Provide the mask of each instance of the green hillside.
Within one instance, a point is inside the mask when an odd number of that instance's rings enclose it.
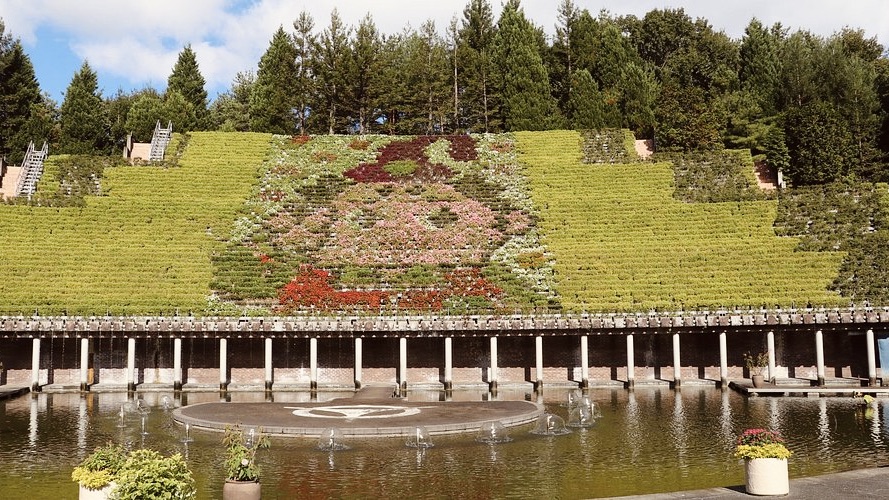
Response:
[[[102,184],[104,196],[87,197],[86,206],[59,208],[0,204],[0,314],[80,315],[95,314],[170,314],[204,311],[211,279],[210,252],[220,243],[212,236],[221,232],[226,236],[237,211],[255,182],[258,169],[267,153],[270,136],[265,134],[229,133],[194,133],[177,167],[126,166],[105,169]]]
[[[540,208],[542,239],[556,258],[557,291],[566,310],[618,311],[668,310],[723,307],[758,307],[822,305],[848,305],[848,300],[826,290],[836,275],[843,254],[836,252],[797,252],[798,239],[775,236],[776,201],[705,203],[684,203],[673,198],[674,172],[669,163],[584,164],[581,160],[579,133],[563,132],[516,133],[518,153],[530,180],[534,203]]]
[[[632,138],[616,132],[608,147],[584,141],[579,133],[563,131],[471,136],[354,136],[277,137],[244,133],[192,133],[181,157],[161,165],[104,167],[100,196],[87,196],[79,206],[0,205],[0,315],[188,314],[401,313],[503,313],[553,311],[636,311],[734,307],[844,305],[849,302],[827,288],[837,275],[844,253],[798,251],[799,238],[775,236],[776,200],[693,204],[676,198],[671,163],[616,163],[638,159],[619,152]],[[39,190],[59,200],[58,176],[65,157],[52,157]],[[592,148],[609,150],[606,162],[584,163]]]

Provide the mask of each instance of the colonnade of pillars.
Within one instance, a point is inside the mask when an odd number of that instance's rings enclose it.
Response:
[[[136,338],[127,338],[127,365],[125,379],[128,391],[134,391],[136,387]],[[399,340],[399,359],[397,377],[399,391],[407,391],[408,339],[402,336]],[[498,356],[498,336],[491,336],[490,341],[490,365],[488,369],[488,383],[492,391],[496,391],[499,383]],[[451,390],[453,386],[453,337],[444,337],[444,390]],[[80,338],[80,390],[89,391],[89,338]],[[543,336],[535,336],[535,373],[532,382],[535,390],[541,389],[544,382]],[[814,336],[816,363],[817,385],[825,385],[825,369],[823,335],[822,330],[816,330]],[[265,389],[271,392],[274,382],[273,351],[272,338],[264,338],[264,369]],[[173,343],[173,390],[182,390],[182,338],[174,338]],[[635,383],[635,369],[634,334],[626,334],[626,386],[631,389]],[[229,383],[227,362],[228,354],[227,338],[219,338],[219,390],[226,391]],[[725,388],[728,384],[728,354],[726,333],[722,331],[719,335],[719,366],[720,385]],[[868,376],[870,385],[875,386],[877,381],[874,334],[873,330],[867,330],[866,335]],[[35,337],[32,341],[32,369],[31,390],[40,391],[40,361],[41,339]],[[310,388],[314,392],[318,387],[318,338],[309,338]],[[680,334],[675,332],[672,336],[673,372],[673,386],[680,387],[682,382],[681,365]],[[356,390],[362,386],[363,339],[357,336],[354,340],[354,382]],[[579,336],[582,378],[579,385],[584,388],[589,386],[589,359],[588,336]],[[774,380],[776,373],[774,332],[768,332],[766,337],[768,358],[768,380]]]

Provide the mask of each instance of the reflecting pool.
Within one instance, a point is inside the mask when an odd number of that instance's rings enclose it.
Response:
[[[509,441],[493,443],[478,440],[476,435],[434,436],[434,447],[407,447],[403,438],[368,440],[347,439],[347,450],[319,451],[316,439],[273,437],[271,449],[259,451],[264,499],[321,498],[546,498],[584,498],[651,493],[743,484],[743,465],[732,457],[735,435],[749,427],[768,427],[782,431],[794,455],[790,461],[791,478],[889,464],[889,400],[878,399],[867,406],[852,398],[745,398],[730,391],[707,388],[683,387],[680,392],[665,388],[593,389],[588,393],[601,417],[591,426],[573,427],[564,435],[535,435],[533,425],[508,429]],[[182,452],[195,475],[200,498],[220,498],[223,481],[221,434],[191,429],[186,441],[184,427],[171,421],[172,406],[219,400],[218,393],[187,393],[175,400],[172,393],[139,393],[135,402],[122,393],[75,394],[30,395],[0,403],[0,480],[7,498],[76,498],[77,487],[70,479],[71,470],[87,453],[110,440],[134,447],[147,447],[166,453]],[[547,389],[542,399],[550,412],[569,422],[569,390]],[[411,391],[408,400],[424,401],[445,399],[438,391]],[[275,402],[309,401],[309,393],[274,393]],[[453,393],[454,400],[481,400],[488,396],[485,392],[462,391]],[[263,401],[263,393],[231,393],[232,401]],[[501,389],[498,399],[529,399],[537,395]],[[342,396],[346,393],[319,393],[319,402]]]

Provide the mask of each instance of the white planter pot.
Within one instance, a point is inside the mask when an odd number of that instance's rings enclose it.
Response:
[[[111,491],[115,488],[116,484],[112,482],[104,487],[96,490],[88,489],[83,486],[79,486],[79,500],[106,500],[110,497]]]
[[[789,483],[788,464],[786,459],[769,458],[745,459],[746,492],[753,495],[785,495],[789,493]]]

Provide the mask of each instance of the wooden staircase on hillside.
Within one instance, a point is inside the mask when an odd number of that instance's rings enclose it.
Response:
[[[152,139],[150,148],[149,159],[151,161],[162,161],[164,157],[166,147],[170,141],[172,134],[172,122],[168,122],[167,128],[161,128],[159,119],[156,123],[156,127]]]
[[[33,141],[30,142],[21,166],[21,170],[19,174],[15,191],[15,196],[20,196],[24,195],[29,197],[35,193],[38,182],[43,172],[44,161],[48,154],[48,144],[45,142],[40,150],[36,150]]]

